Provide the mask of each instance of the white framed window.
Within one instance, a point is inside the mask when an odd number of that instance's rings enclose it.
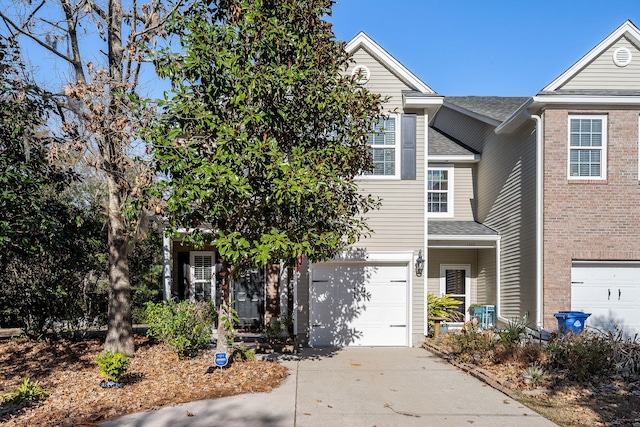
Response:
[[[470,306],[471,282],[471,266],[467,264],[440,264],[440,292],[441,296],[448,295],[461,302],[457,309],[461,314],[463,319],[467,320]]]
[[[429,217],[453,217],[453,206],[454,204],[453,191],[454,167],[428,167],[427,176],[427,211]]]
[[[400,157],[401,153],[400,146],[400,126],[398,116],[391,115],[385,119],[381,119],[374,127],[374,131],[369,134],[367,144],[374,163],[374,170],[365,174],[366,178],[400,178]]]
[[[208,251],[194,251],[190,253],[191,276],[189,292],[189,299],[193,301],[215,301],[215,256],[214,252]]]
[[[607,116],[603,115],[570,115],[569,120],[568,163],[568,178],[574,180],[586,179],[595,180],[602,180],[606,179]]]

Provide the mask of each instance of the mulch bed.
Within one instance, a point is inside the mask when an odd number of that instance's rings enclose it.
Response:
[[[101,388],[99,370],[95,361],[97,354],[103,350],[103,340],[98,338],[76,341],[62,340],[49,343],[44,341],[34,342],[22,338],[0,341],[0,394],[15,390],[26,377],[39,382],[40,387],[51,392],[50,396],[30,404],[0,407],[0,423],[9,426],[91,426],[110,418],[141,411],[157,409],[167,405],[247,393],[268,392],[279,385],[288,376],[286,368],[274,362],[256,360],[243,362],[235,362],[221,370],[214,367],[214,350],[201,351],[196,358],[182,360],[173,352],[163,345],[154,345],[146,337],[136,337],[136,352],[132,359],[122,388]]]

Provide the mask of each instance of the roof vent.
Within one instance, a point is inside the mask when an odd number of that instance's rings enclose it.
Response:
[[[370,72],[369,68],[364,65],[356,65],[353,69],[351,73],[351,75],[355,77],[358,84],[363,84],[368,82],[370,78]]]
[[[624,47],[618,47],[613,53],[613,62],[619,67],[623,67],[627,66],[631,62],[632,56],[631,52],[628,48]]]

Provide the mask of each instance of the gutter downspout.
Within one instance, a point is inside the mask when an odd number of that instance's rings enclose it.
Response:
[[[538,115],[532,115],[526,110],[523,111],[529,119],[535,120],[536,124],[536,326],[538,330],[542,330],[543,320],[543,217],[544,213],[543,208],[544,199],[543,188],[544,177],[543,158],[543,125],[542,118]]]

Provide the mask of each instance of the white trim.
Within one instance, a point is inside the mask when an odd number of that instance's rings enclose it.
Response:
[[[591,50],[584,56],[552,82],[545,87],[542,91],[553,91],[557,90],[563,86],[597,57],[604,53],[607,49],[623,36],[626,36],[632,39],[636,45],[640,45],[640,31],[629,19],[619,27]]]
[[[363,32],[359,32],[351,41],[349,41],[345,47],[346,52],[352,53],[357,49],[361,47],[366,50],[379,61],[381,62],[402,80],[415,90],[425,93],[436,94],[433,90],[412,73],[398,61],[379,45]]]
[[[386,252],[368,252],[361,258],[354,257],[353,252],[349,251],[343,251],[338,254],[331,260],[325,261],[321,263],[317,263],[315,264],[333,263],[356,262],[411,262],[413,258],[414,253],[410,251]]]
[[[612,53],[612,58],[615,65],[619,67],[625,67],[630,64],[633,56],[630,50],[626,47],[619,47]]]
[[[567,179],[573,181],[596,180],[607,180],[607,149],[608,145],[607,138],[607,115],[602,115],[568,114],[567,125],[568,129],[566,145],[567,143]],[[602,121],[602,143],[601,147],[573,147],[570,145],[571,131],[571,121],[575,119],[596,119]],[[570,156],[571,150],[582,150],[580,149],[586,150],[591,149],[600,150],[601,154],[600,163],[600,176],[571,176],[571,167]]]
[[[474,241],[500,241],[500,235],[429,235],[429,240],[442,240],[463,241],[467,240]]]
[[[426,300],[427,288],[427,284],[429,275],[428,270],[429,261],[428,244],[429,239],[428,232],[428,217],[426,209],[422,209],[423,217],[423,255],[425,262],[422,278],[423,284],[422,292],[423,298],[422,298],[423,328],[423,335],[426,337],[429,333],[428,317]],[[428,152],[429,142],[428,134],[429,114],[425,111],[423,115],[424,121],[424,167],[423,171],[428,170],[428,161],[429,156]],[[427,183],[427,174],[423,172],[423,200],[426,201],[428,192]]]
[[[445,272],[447,269],[452,270],[465,270],[465,311],[464,309],[465,317],[465,321],[468,317],[468,314],[470,305],[471,293],[471,264],[440,264],[440,277],[439,275],[440,283],[440,295],[442,296],[446,294],[446,281]],[[455,324],[461,322],[453,322]],[[455,295],[460,295],[458,294],[452,294]]]
[[[402,122],[402,118],[400,114],[396,113],[388,114],[388,119],[394,118],[395,134],[395,145],[378,145],[368,144],[373,149],[388,149],[393,148],[395,157],[394,162],[395,175],[387,175],[365,174],[358,177],[358,179],[388,180],[401,180],[401,168],[402,170],[401,157],[402,147],[401,143],[402,133],[401,135]]]
[[[171,255],[171,238],[164,233],[164,229],[159,231],[162,233],[163,249],[163,298],[165,301],[171,299],[171,280],[172,282],[171,263],[172,258]]]
[[[496,314],[497,320],[505,320],[501,314],[501,305],[502,307],[501,300],[501,242],[499,239],[496,243]]]
[[[196,256],[211,256],[212,264],[211,268],[210,293],[210,297],[211,301],[215,302],[216,298],[216,291],[215,287],[216,279],[216,259],[214,251],[190,251],[189,254],[190,261],[189,276],[189,297],[191,301],[195,301],[195,264],[194,260]]]
[[[468,155],[432,155],[428,156],[428,161],[432,162],[447,163],[478,163],[481,159],[481,154],[470,154]]]
[[[454,217],[454,206],[455,202],[454,187],[454,172],[455,168],[451,165],[439,166],[433,165],[435,166],[428,166],[427,171],[447,171],[447,188],[446,192],[447,196],[447,212],[428,212],[429,206],[428,196],[430,191],[428,187],[429,186],[428,173],[426,173],[425,184],[427,187],[427,195],[425,201],[425,210],[427,211],[427,215],[431,218],[450,218]]]
[[[408,108],[426,108],[436,106],[442,106],[444,97],[440,96],[407,96],[403,94],[403,107]]]
[[[549,94],[547,95],[537,95],[533,97],[532,104],[574,104],[579,105],[592,104],[623,105],[635,105],[640,104],[640,96],[612,95],[559,95]]]
[[[366,65],[358,64],[354,66],[351,72],[351,76],[354,77],[358,76],[357,83],[361,85],[366,83],[370,80],[371,74],[370,69]]]

